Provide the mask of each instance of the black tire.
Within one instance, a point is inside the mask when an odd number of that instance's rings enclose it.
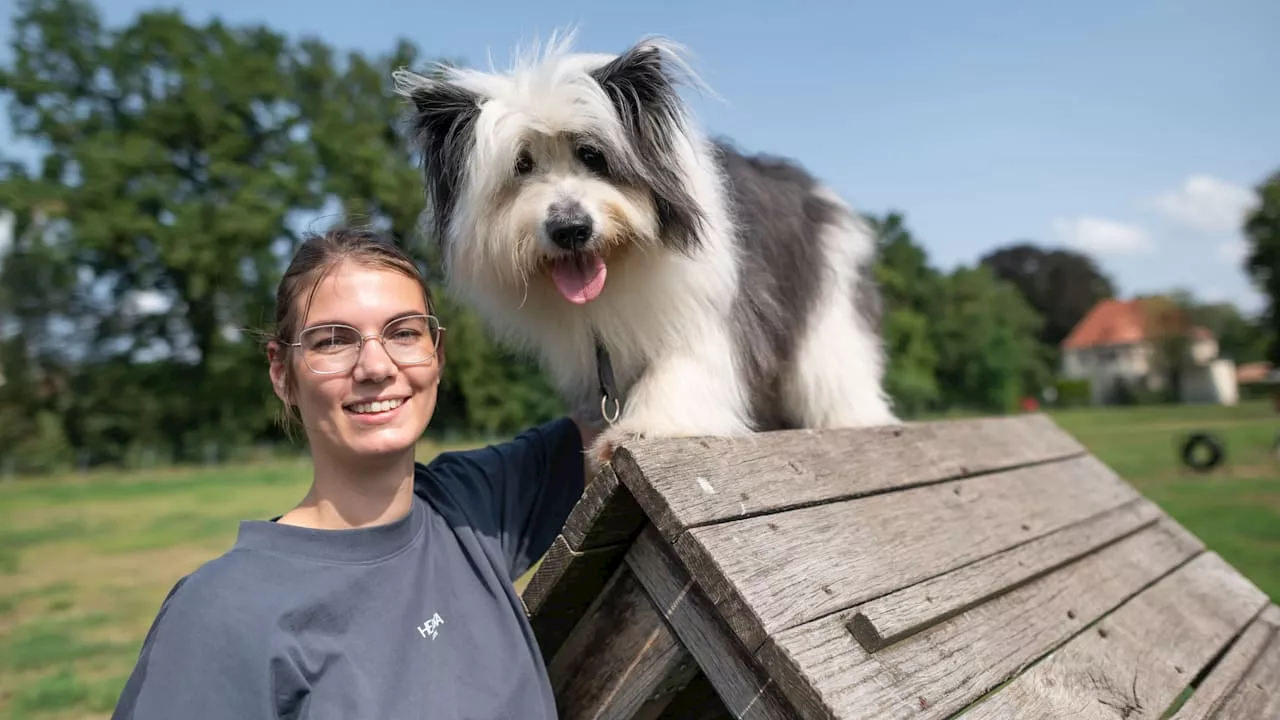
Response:
[[[1199,472],[1206,472],[1218,466],[1225,458],[1225,447],[1219,439],[1208,433],[1194,433],[1186,438],[1181,448],[1181,458],[1184,465]],[[1208,458],[1199,458],[1197,452],[1203,448],[1208,450]]]

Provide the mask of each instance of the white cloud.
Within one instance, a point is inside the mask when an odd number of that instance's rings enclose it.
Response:
[[[1154,243],[1143,229],[1137,226],[1103,218],[1087,216],[1066,219],[1060,218],[1053,221],[1054,232],[1069,246],[1085,252],[1101,255],[1125,255],[1147,253],[1154,250]]]
[[[1190,230],[1209,235],[1219,235],[1239,232],[1244,216],[1255,201],[1254,193],[1247,188],[1207,175],[1199,174],[1188,177],[1179,189],[1158,196],[1153,200],[1155,208],[1172,221]]]
[[[1216,247],[1219,257],[1226,262],[1232,265],[1239,266],[1243,263],[1248,252],[1248,246],[1246,242],[1240,238],[1220,242]]]

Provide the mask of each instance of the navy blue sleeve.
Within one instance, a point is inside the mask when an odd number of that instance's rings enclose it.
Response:
[[[510,441],[472,450],[443,453],[427,464],[428,476],[450,484],[453,495],[464,505],[464,510],[477,524],[476,531],[496,538],[502,549],[511,581],[517,579],[548,550],[583,491],[585,482],[584,455],[581,434],[570,418],[562,418],[524,431]]]
[[[209,598],[191,588],[191,576],[181,579],[167,595],[145,638],[135,666],[118,699],[111,720],[161,720],[181,717],[187,720],[212,720],[216,718],[277,719],[277,692],[289,693],[282,681],[281,664],[264,645],[268,641],[237,623],[237,613],[215,598]]]

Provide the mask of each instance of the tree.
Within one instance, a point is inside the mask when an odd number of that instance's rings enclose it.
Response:
[[[1249,248],[1244,267],[1255,285],[1267,298],[1267,307],[1264,317],[1269,329],[1270,345],[1268,352],[1270,361],[1280,364],[1280,344],[1276,344],[1280,335],[1280,171],[1276,171],[1256,188],[1257,203],[1245,218],[1242,228]]]
[[[1232,302],[1197,304],[1192,310],[1195,323],[1206,328],[1214,334],[1217,339],[1220,356],[1233,359],[1238,364],[1260,361],[1266,359],[1274,335],[1264,320],[1245,317]]]
[[[1024,242],[997,249],[981,258],[980,264],[989,267],[997,277],[1014,285],[1044,320],[1038,339],[1055,350],[1085,315],[1100,301],[1115,296],[1114,282],[1087,255],[1062,249],[1046,249]]]
[[[899,415],[910,418],[935,407],[940,397],[936,374],[938,358],[930,333],[929,316],[934,306],[939,274],[928,265],[926,253],[914,240],[900,213],[891,212],[882,217],[866,216],[877,240],[876,278],[884,299],[884,319],[882,330],[888,356],[885,385]]]
[[[46,199],[61,206],[56,253],[73,279],[76,308],[64,316],[84,319],[77,343],[84,362],[102,367],[115,363],[167,362],[172,368],[150,392],[168,396],[162,423],[172,443],[194,451],[208,439],[242,441],[262,430],[267,416],[244,411],[270,392],[264,373],[244,371],[258,351],[239,331],[269,321],[282,254],[295,238],[289,222],[293,213],[318,208],[323,198],[314,181],[316,162],[307,119],[294,96],[293,59],[285,37],[261,27],[231,28],[216,20],[197,27],[171,11],[145,12],[119,31],[104,29],[96,8],[81,0],[21,0],[14,21],[13,61],[0,72],[0,88],[11,97],[10,113],[15,132],[45,147],[38,181],[4,183],[18,208]],[[94,412],[67,410],[68,434],[81,443],[94,432]],[[116,390],[144,394],[141,386]]]
[[[1046,349],[1036,340],[1043,320],[1012,284],[1001,280],[987,267],[981,265],[972,268],[962,267],[942,278],[939,285],[937,309],[932,318],[932,340],[938,352],[937,382],[943,405],[954,408],[967,408],[992,412],[1008,412],[1017,410],[1019,399],[1026,393],[1037,392],[1050,380]]]

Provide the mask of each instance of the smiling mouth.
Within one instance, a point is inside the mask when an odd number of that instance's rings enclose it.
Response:
[[[344,406],[347,411],[357,414],[373,414],[391,411],[401,406],[408,398],[396,398],[377,401],[356,403]]]

